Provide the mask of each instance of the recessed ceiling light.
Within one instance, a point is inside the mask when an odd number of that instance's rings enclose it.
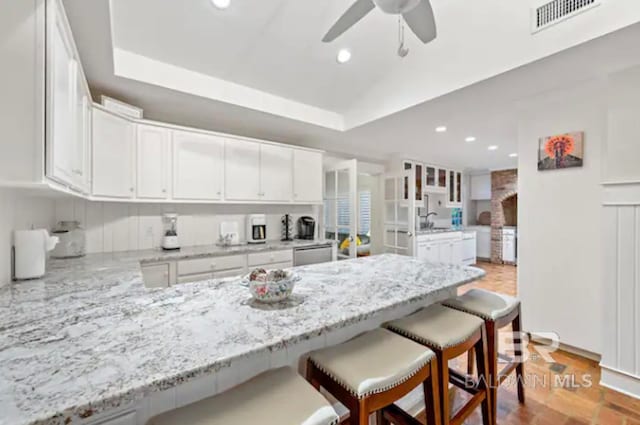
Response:
[[[518,154],[516,153],[512,153],[508,155],[510,156],[508,157],[514,158],[518,157]]]
[[[445,126],[438,126],[440,127],[436,127],[435,131],[439,133],[443,133],[447,131],[447,127]]]
[[[498,146],[496,145],[492,145],[488,147],[488,150],[493,151],[498,149]]]
[[[476,137],[470,136],[466,138],[465,141],[468,142],[472,142],[476,141]]]
[[[218,8],[223,10],[226,9],[230,6],[231,0],[211,0],[214,6]]]
[[[343,64],[351,60],[352,55],[350,50],[345,48],[346,49],[341,49],[338,53],[336,58],[338,63]]]

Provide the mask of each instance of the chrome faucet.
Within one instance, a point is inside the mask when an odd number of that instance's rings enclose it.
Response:
[[[429,217],[431,216],[435,216],[439,215],[435,212],[429,212],[425,217],[427,229],[433,229],[435,225],[435,223],[434,222],[429,220]]]

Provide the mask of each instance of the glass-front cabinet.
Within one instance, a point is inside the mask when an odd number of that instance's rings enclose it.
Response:
[[[462,172],[454,170],[446,170],[447,194],[447,208],[458,208],[462,207],[462,192],[463,188],[462,181]]]

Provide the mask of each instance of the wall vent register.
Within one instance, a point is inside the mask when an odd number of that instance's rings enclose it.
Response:
[[[532,18],[532,32],[535,33],[593,8],[600,5],[602,0],[554,0],[533,9]]]

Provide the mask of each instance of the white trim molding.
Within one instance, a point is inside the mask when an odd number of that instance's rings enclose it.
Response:
[[[601,366],[602,370],[601,385],[636,398],[640,398],[640,182],[620,182],[616,183],[603,184],[603,269],[603,290],[602,297],[604,304],[604,344]]]

